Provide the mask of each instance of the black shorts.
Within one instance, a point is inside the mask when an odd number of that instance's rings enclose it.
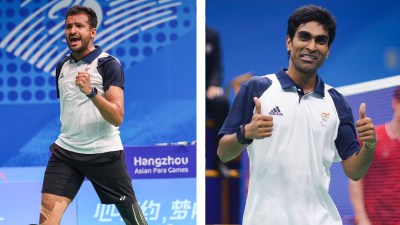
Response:
[[[54,143],[49,147],[52,153],[46,169],[43,182],[42,193],[48,193],[66,197],[73,200],[81,186],[85,177],[90,180],[100,199],[102,204],[133,204],[137,202],[132,186],[131,179],[128,174],[123,150],[97,154],[81,154],[69,151],[62,148]]]

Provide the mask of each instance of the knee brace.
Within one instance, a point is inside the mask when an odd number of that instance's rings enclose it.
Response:
[[[116,206],[122,218],[126,225],[147,225],[147,223],[139,206],[137,203],[133,203],[135,204],[116,204]]]
[[[60,222],[63,214],[69,203],[65,201],[57,201],[53,203],[43,201],[41,206],[40,213],[40,225],[58,225]]]

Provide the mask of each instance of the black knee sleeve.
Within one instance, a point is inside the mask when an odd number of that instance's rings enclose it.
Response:
[[[135,204],[115,204],[122,218],[126,225],[148,225],[145,219],[138,203],[133,203]]]

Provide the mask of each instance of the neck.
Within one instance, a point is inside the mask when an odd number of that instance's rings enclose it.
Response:
[[[286,72],[289,76],[296,84],[298,86],[303,89],[304,92],[306,93],[310,92],[314,90],[316,85],[316,73],[307,73],[301,72],[297,70],[291,69],[290,66]]]
[[[72,53],[73,58],[78,61],[82,60],[82,59],[95,49],[95,48],[93,45],[81,51],[73,52]]]

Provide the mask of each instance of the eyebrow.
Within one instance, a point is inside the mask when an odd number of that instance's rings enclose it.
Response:
[[[315,39],[320,39],[322,38],[327,40],[325,41],[329,41],[329,36],[327,35],[322,34],[320,35],[313,36],[310,32],[306,31],[300,31],[297,33],[297,37],[299,35],[306,35]]]
[[[73,22],[67,23],[66,21],[65,25],[83,25],[86,23],[78,22]]]

